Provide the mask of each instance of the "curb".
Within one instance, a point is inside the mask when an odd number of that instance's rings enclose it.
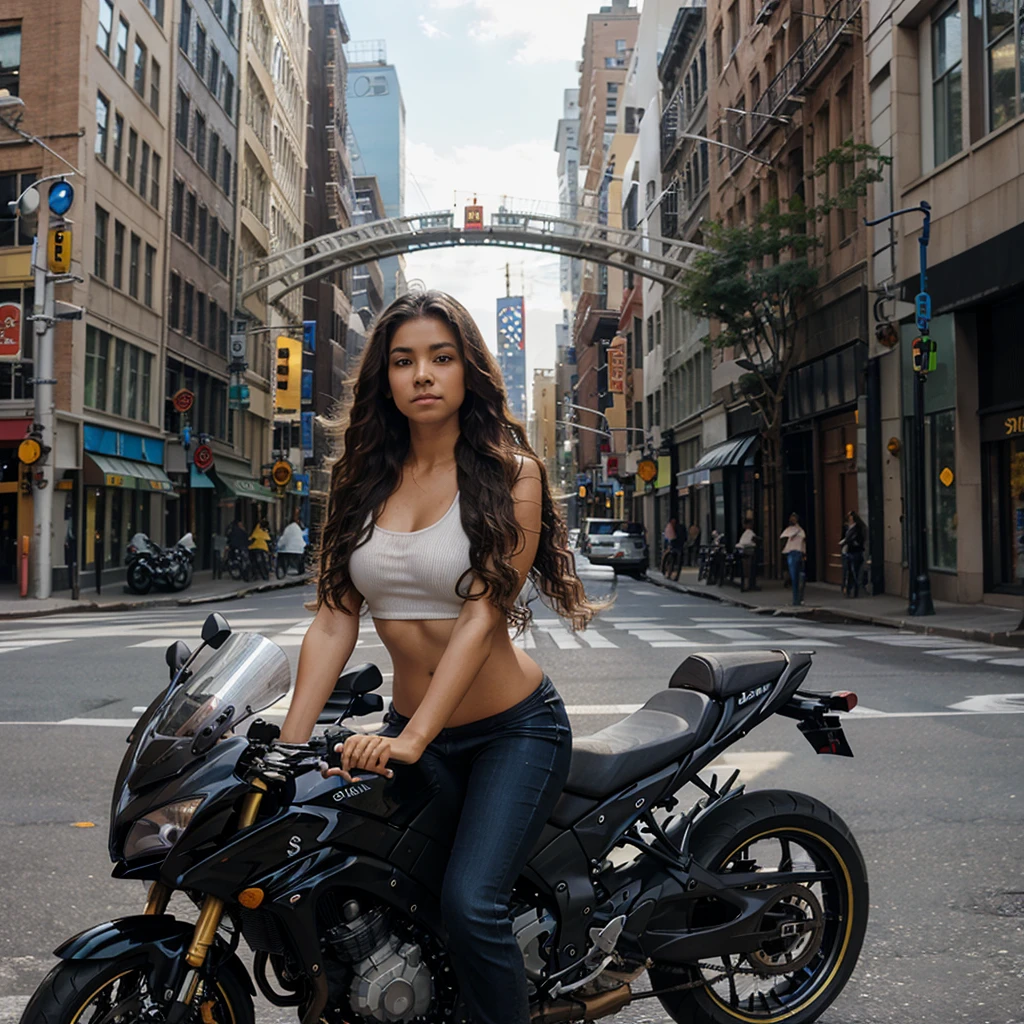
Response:
[[[1008,632],[992,632],[988,630],[931,625],[912,618],[897,618],[872,615],[865,613],[821,607],[813,607],[790,609],[785,606],[774,608],[754,605],[739,599],[676,583],[647,576],[648,581],[657,586],[687,595],[747,609],[762,615],[783,615],[812,621],[863,623],[888,628],[905,630],[922,634],[946,637],[1019,649],[1024,649],[1024,631]]]
[[[111,602],[81,601],[67,606],[44,609],[31,609],[12,611],[0,611],[0,621],[16,619],[33,618],[72,613],[88,614],[97,612],[124,611],[155,607],[176,607],[224,602],[239,599],[254,594],[305,585],[310,581],[310,576],[304,575],[245,586],[233,591],[190,597],[178,597],[168,596]]]

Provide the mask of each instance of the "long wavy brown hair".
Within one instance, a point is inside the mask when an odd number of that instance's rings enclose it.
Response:
[[[463,361],[466,393],[459,412],[460,434],[455,447],[462,525],[470,541],[470,568],[460,577],[455,591],[461,599],[476,600],[485,596],[503,611],[508,622],[521,632],[533,617],[528,607],[516,603],[520,581],[510,559],[526,539],[515,517],[512,491],[525,457],[538,463],[542,485],[542,522],[538,548],[529,577],[557,613],[581,630],[608,603],[589,600],[577,575],[564,520],[553,502],[545,469],[528,442],[523,427],[509,412],[502,374],[471,315],[457,300],[442,292],[428,291],[399,297],[379,316],[364,351],[351,393],[334,423],[335,443],[326,521],[322,532],[316,604],[351,613],[344,600],[352,582],[348,566],[353,551],[370,539],[375,520],[398,485],[410,448],[409,422],[388,396],[389,346],[400,325],[420,317],[434,318],[451,329]],[[485,586],[473,588],[474,577]]]

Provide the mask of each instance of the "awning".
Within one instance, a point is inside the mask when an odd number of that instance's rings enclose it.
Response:
[[[103,476],[103,484],[107,486],[161,492],[173,492],[174,486],[162,468],[152,464],[111,456],[87,452],[86,454]]]
[[[253,479],[229,474],[214,468],[214,472],[219,491],[230,497],[249,498],[259,500],[276,500],[278,496],[272,491]]]
[[[190,487],[193,489],[214,489],[215,485],[208,475],[200,470],[193,464],[189,466],[190,472]]]
[[[707,450],[693,468],[695,470],[705,470],[746,465],[752,465],[756,451],[755,447],[760,435],[755,432],[732,438]]]

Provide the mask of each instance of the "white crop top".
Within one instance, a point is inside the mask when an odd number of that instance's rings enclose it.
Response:
[[[421,620],[457,618],[465,602],[455,592],[456,583],[470,566],[470,543],[461,523],[459,493],[440,520],[423,529],[407,532],[387,530],[375,525],[369,540],[351,554],[349,572],[353,585],[363,595],[373,618]]]

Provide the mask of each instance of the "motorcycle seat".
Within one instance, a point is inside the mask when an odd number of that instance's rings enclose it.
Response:
[[[747,651],[722,653],[697,653],[686,658],[673,673],[668,686],[673,689],[680,688],[705,694],[716,700],[721,701],[766,683],[774,683],[781,677],[790,661],[782,651]]]
[[[620,721],[592,735],[574,741],[566,790],[587,797],[598,799],[606,797],[677,760],[704,741],[710,733],[720,709],[705,695],[689,689],[668,689],[655,694],[637,711]]]

